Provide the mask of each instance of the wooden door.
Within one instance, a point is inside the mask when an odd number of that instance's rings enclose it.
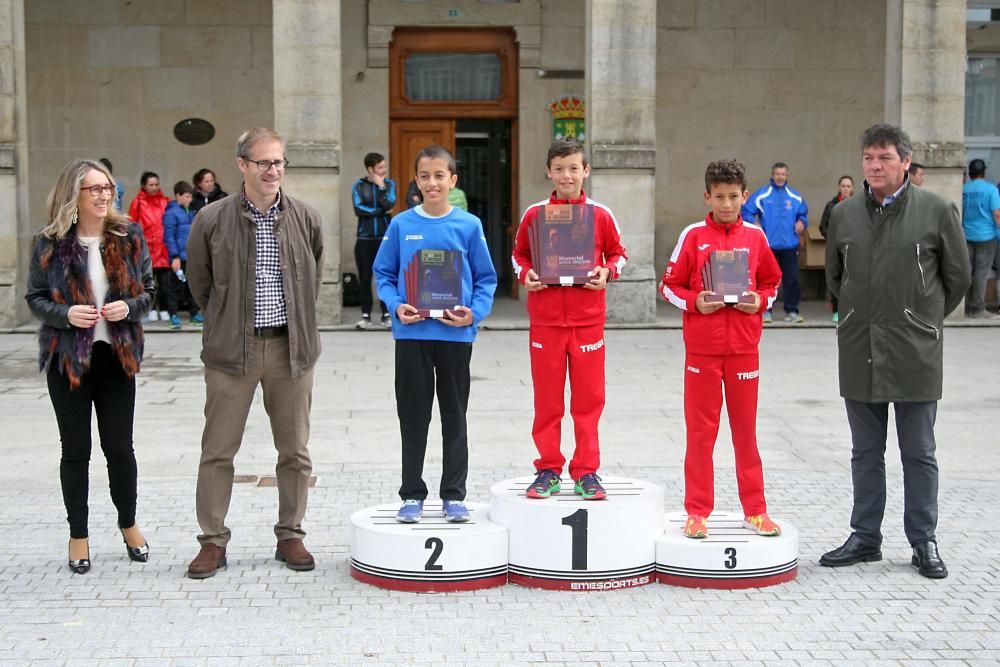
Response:
[[[398,187],[396,213],[407,209],[406,191],[415,174],[414,161],[420,150],[431,144],[439,144],[455,154],[455,120],[391,120],[390,125],[390,173]]]

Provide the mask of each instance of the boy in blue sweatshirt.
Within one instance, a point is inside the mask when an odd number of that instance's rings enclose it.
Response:
[[[178,312],[182,304],[188,304],[191,324],[197,327],[203,326],[204,320],[197,305],[192,297],[185,275],[186,265],[186,251],[187,241],[195,214],[191,208],[194,192],[193,185],[182,180],[174,185],[175,200],[168,204],[163,217],[164,240],[171,262],[171,272],[168,278],[167,304],[170,320],[169,328],[176,330],[181,329],[181,321]]]
[[[466,522],[470,516],[465,504],[468,457],[466,413],[469,399],[471,352],[479,324],[491,310],[497,279],[479,218],[449,205],[448,193],[457,183],[455,158],[444,148],[435,144],[421,150],[415,160],[416,182],[423,196],[423,203],[392,218],[374,261],[378,295],[392,314],[392,330],[395,341],[395,390],[402,445],[402,481],[399,494],[403,502],[396,517],[401,523],[419,522],[428,492],[422,473],[435,388],[442,422],[443,466],[440,489],[444,515],[449,522]],[[443,311],[443,317],[423,318],[414,304],[417,296],[407,293],[406,271],[421,250],[454,251],[461,253],[462,303]]]

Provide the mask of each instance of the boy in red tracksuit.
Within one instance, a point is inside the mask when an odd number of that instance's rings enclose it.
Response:
[[[627,252],[621,242],[619,227],[610,209],[588,198],[581,187],[590,170],[582,145],[573,138],[556,140],[549,148],[546,165],[547,175],[555,189],[547,200],[530,206],[523,214],[516,238],[512,259],[515,275],[528,292],[527,307],[530,325],[530,357],[535,412],[532,435],[540,457],[534,461],[537,477],[525,492],[530,498],[546,498],[561,490],[561,475],[565,461],[560,449],[561,422],[565,412],[564,389],[568,369],[571,390],[570,409],[574,424],[576,446],[568,472],[575,482],[574,491],[587,501],[607,498],[597,473],[600,462],[598,423],[605,404],[605,370],[604,325],[606,315],[605,290],[608,282],[619,277],[627,259]],[[543,285],[531,261],[530,230],[547,204],[572,204],[592,207],[594,223],[593,267],[589,283],[573,286]]]
[[[684,408],[687,437],[685,464],[685,506],[688,516],[683,532],[688,538],[707,538],[707,519],[714,506],[713,448],[717,437],[724,389],[734,448],[739,495],[745,517],[744,525],[761,535],[778,536],[781,528],[767,516],[761,459],[757,448],[756,425],[759,373],[758,346],[762,330],[762,313],[772,306],[782,274],[760,226],[740,220],[740,207],[748,198],[744,165],[731,159],[709,163],[705,176],[705,200],[712,210],[705,220],[688,226],[681,234],[659,286],[663,297],[682,310],[685,348]],[[748,252],[749,286],[746,294],[752,296],[752,303],[723,304],[706,302],[706,297],[715,295],[703,287],[702,268],[714,250],[742,250]]]

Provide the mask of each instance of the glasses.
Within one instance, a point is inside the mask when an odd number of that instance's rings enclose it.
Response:
[[[267,172],[273,167],[276,171],[281,172],[285,170],[288,167],[289,163],[287,159],[275,160],[254,160],[247,158],[242,158],[245,162],[255,164],[259,172]]]
[[[100,197],[102,193],[111,196],[115,196],[115,186],[109,184],[107,185],[95,185],[82,188],[83,189],[89,191],[92,197]]]

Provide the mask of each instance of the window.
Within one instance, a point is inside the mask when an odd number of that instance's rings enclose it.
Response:
[[[412,53],[405,58],[405,93],[408,98],[417,101],[477,101],[496,100],[501,94],[501,60],[497,53]]]
[[[1000,56],[990,55],[977,55],[968,57],[966,76],[965,132],[969,160],[979,158],[986,160],[988,171],[996,173],[996,167],[1000,167]]]

